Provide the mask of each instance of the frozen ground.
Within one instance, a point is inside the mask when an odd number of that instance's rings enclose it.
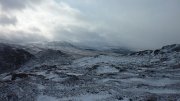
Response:
[[[73,57],[72,60],[68,60],[68,64],[60,63],[58,62],[65,62],[67,61],[44,62],[39,65],[29,65],[35,61],[31,61],[22,67],[31,66],[30,69],[17,70],[15,74],[23,74],[23,76],[17,76],[16,80],[11,80],[13,74],[7,73],[1,74],[0,79],[0,101],[180,101],[180,52],[174,52],[161,55],[146,55],[140,56],[134,55],[130,56],[112,55],[100,55],[84,56],[76,58]],[[64,59],[72,59],[70,58],[63,58]]]

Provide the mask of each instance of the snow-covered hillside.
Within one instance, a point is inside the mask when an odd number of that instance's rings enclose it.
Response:
[[[0,74],[0,101],[180,101],[180,45],[169,45],[157,50],[152,50],[137,52],[127,55],[118,54],[113,52],[106,51],[88,50],[67,44],[60,45],[60,44],[53,45],[51,43],[47,45],[35,45],[21,46],[25,50],[33,54],[35,57],[30,60],[22,65],[19,69]]]

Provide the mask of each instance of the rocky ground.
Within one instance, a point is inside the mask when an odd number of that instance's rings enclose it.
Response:
[[[26,63],[20,68],[16,71],[4,73],[0,75],[0,101],[180,101],[180,53],[178,49],[179,45],[172,45],[155,51],[146,51],[136,52],[132,54],[128,55],[110,54],[98,54],[84,55],[71,54],[53,50],[46,50],[35,55],[37,57]]]

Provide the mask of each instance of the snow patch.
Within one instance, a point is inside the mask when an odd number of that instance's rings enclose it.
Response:
[[[37,97],[37,101],[60,101],[60,100],[54,97],[49,96],[45,95],[40,95]]]
[[[100,94],[95,95],[91,94],[85,94],[87,95],[82,95],[75,97],[64,98],[60,100],[67,101],[72,101],[70,100],[75,101],[95,101],[105,99],[111,96],[112,95],[106,94],[103,95],[102,93],[102,95]]]
[[[74,73],[65,73],[68,75],[81,76],[84,74]]]
[[[99,74],[110,73],[115,73],[119,72],[119,70],[115,68],[108,66],[101,66],[103,67],[98,67],[96,72]]]

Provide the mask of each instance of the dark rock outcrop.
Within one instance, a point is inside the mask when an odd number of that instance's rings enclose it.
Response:
[[[144,50],[146,51],[141,51],[132,53],[129,55],[133,56],[131,55],[136,55],[140,56],[152,54],[153,52],[153,50]]]
[[[6,44],[0,44],[0,73],[8,72],[12,72],[10,71],[17,69],[23,64],[29,60],[33,57],[33,55],[26,51],[22,49],[16,48]]]
[[[18,78],[27,78],[28,76],[28,74],[24,73],[16,73],[12,74],[12,76],[11,80],[16,80]]]

